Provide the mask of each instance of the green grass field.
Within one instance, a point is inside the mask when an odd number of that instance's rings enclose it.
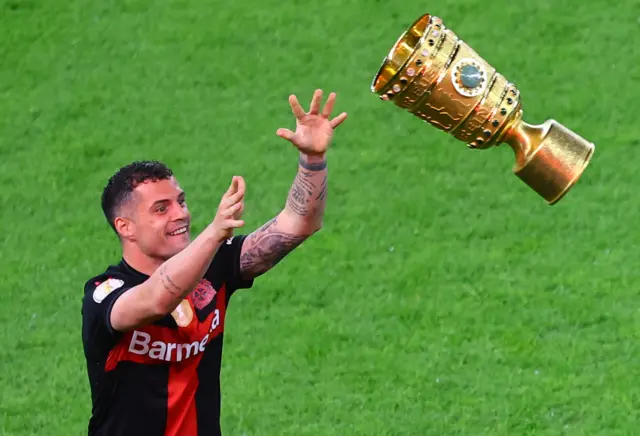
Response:
[[[640,3],[636,0],[496,2],[304,1],[84,1],[0,0],[0,206],[4,231],[0,239],[0,435],[85,435],[90,401],[80,337],[82,283],[120,257],[118,244],[101,215],[99,199],[104,182],[118,167],[136,159],[162,159],[174,169],[188,196],[196,231],[208,223],[232,175],[243,175],[247,182],[246,232],[252,231],[282,208],[297,165],[297,151],[275,135],[276,128],[294,126],[286,97],[295,92],[306,105],[316,87],[338,92],[337,110],[351,115],[338,132],[330,157],[330,189],[324,229],[248,290],[236,295],[228,312],[223,370],[223,431],[229,435],[637,435],[640,422],[640,325],[638,283],[640,232],[634,222],[640,209],[637,169],[640,156],[640,47]],[[506,147],[477,152],[371,93],[368,87],[384,56],[407,25],[424,12],[435,14],[522,91],[526,121],[538,123],[552,117],[597,144],[595,157],[579,183],[558,205],[551,207],[512,174],[513,153]]]

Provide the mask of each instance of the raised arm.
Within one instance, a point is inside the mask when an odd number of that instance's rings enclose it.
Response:
[[[296,132],[285,129],[278,129],[277,134],[290,142],[299,150],[298,169],[282,211],[276,216],[246,238],[243,244],[240,260],[241,273],[245,279],[254,278],[268,271],[308,238],[322,227],[328,187],[328,173],[326,153],[333,136],[334,129],[344,121],[348,115],[344,112],[330,120],[336,97],[335,93],[330,94],[324,107],[320,113],[322,90],[316,90],[312,99],[309,112],[304,112],[295,95],[289,96],[289,102],[296,120]]]

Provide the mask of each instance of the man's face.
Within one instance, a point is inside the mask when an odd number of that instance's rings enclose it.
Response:
[[[151,257],[166,260],[183,250],[190,242],[190,215],[185,200],[185,196],[174,177],[170,179],[153,182],[149,181],[138,185],[135,189],[130,203],[126,207],[129,213],[124,213],[130,217],[126,235],[127,239],[137,245],[142,252]]]

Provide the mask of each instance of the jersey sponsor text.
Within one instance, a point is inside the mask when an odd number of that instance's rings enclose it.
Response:
[[[220,325],[220,311],[217,309],[214,310],[211,326],[208,333],[199,340],[181,343],[175,342],[167,342],[156,340],[152,342],[152,338],[150,334],[143,331],[134,330],[129,344],[128,351],[135,354],[143,356],[147,356],[152,359],[160,360],[170,362],[180,362],[205,351],[206,346],[210,339],[210,335]]]

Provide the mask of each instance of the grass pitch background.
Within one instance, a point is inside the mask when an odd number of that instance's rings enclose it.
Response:
[[[639,420],[638,272],[640,235],[637,231],[640,85],[640,4],[636,1],[437,2],[432,4],[368,1],[284,2],[272,1],[75,1],[1,0],[0,7],[0,200],[2,223],[0,277],[0,435],[85,435],[90,402],[80,338],[80,303],[83,281],[119,258],[118,246],[100,212],[99,198],[104,182],[118,167],[136,159],[162,159],[174,169],[186,191],[197,231],[209,220],[232,174],[242,174],[247,180],[247,232],[280,211],[295,173],[297,153],[275,134],[276,128],[294,125],[286,97],[293,92],[306,104],[316,86],[339,94],[336,111],[348,110],[350,117],[338,131],[330,157],[330,187],[325,228],[249,290],[236,295],[228,312],[223,370],[223,429],[227,435],[635,435]],[[596,143],[596,155],[578,185],[553,208],[510,173],[514,157],[507,147],[476,152],[372,94],[368,86],[386,52],[407,25],[423,12],[435,14],[522,90],[526,121],[536,123],[552,117]]]

